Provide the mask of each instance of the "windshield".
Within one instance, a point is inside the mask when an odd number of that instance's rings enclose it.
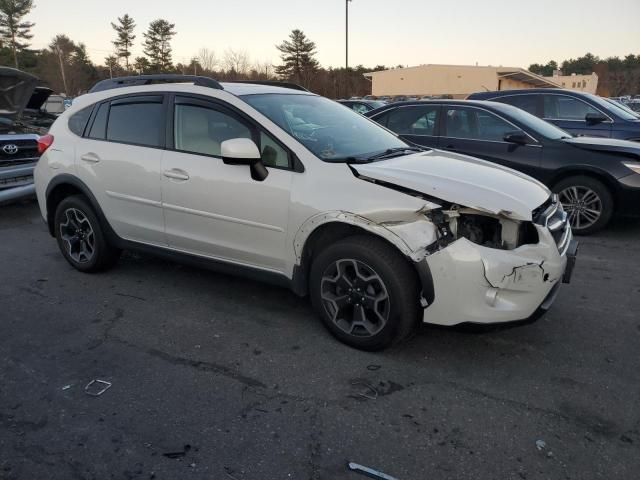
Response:
[[[615,100],[607,98],[605,98],[606,101],[619,108],[620,108],[633,115],[637,118],[640,118],[640,114],[639,114],[633,110],[628,106]]]
[[[240,96],[242,99],[290,134],[323,161],[335,162],[364,159],[394,149],[407,149],[411,147],[391,133],[359,114],[335,102],[323,97],[304,94],[257,94]]]
[[[616,115],[624,120],[638,120],[638,116],[634,114],[603,98],[596,95],[589,94],[585,94],[594,102]]]
[[[539,118],[519,108],[504,104],[500,104],[502,109],[504,107],[508,108],[508,114],[515,120],[523,124],[534,133],[538,134],[546,138],[554,140],[565,138],[572,138],[571,134],[559,128],[554,125]]]

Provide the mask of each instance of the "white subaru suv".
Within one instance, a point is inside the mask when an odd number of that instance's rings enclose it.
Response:
[[[89,94],[77,98],[40,140],[43,153],[35,171],[35,185],[42,215],[66,260],[80,272],[96,272],[114,265],[123,249],[140,249],[277,282],[311,298],[313,306],[331,333],[347,344],[367,350],[381,349],[408,335],[419,320],[440,325],[511,322],[536,318],[552,304],[561,281],[569,281],[577,247],[561,206],[545,186],[521,173],[468,156],[414,147],[377,124],[335,102],[290,84],[220,83],[205,77],[161,75],[119,78],[98,83]]]

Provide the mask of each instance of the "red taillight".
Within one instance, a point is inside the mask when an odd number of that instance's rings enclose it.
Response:
[[[45,135],[40,137],[37,142],[38,152],[39,155],[41,155],[53,144],[54,138],[52,135],[48,134]]]

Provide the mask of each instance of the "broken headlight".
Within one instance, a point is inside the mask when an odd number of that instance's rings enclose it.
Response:
[[[453,208],[445,211],[434,211],[429,217],[438,229],[438,236],[437,247],[442,247],[460,238],[464,238],[476,244],[490,248],[501,249],[513,249],[525,244],[534,244],[539,242],[537,230],[532,222],[520,222],[500,216],[479,212],[472,209],[461,209]]]

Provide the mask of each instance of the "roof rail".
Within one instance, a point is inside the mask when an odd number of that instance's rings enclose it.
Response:
[[[145,75],[117,77],[100,81],[95,84],[89,91],[90,93],[131,86],[136,86],[169,83],[192,83],[197,86],[200,86],[223,90],[222,85],[217,81],[209,77],[192,75],[168,74],[154,74],[152,75]]]
[[[251,84],[272,86],[285,88],[309,92],[309,90],[302,86],[294,83],[289,82],[271,81],[247,80],[235,80],[231,81],[225,81],[225,83],[232,83]]]

